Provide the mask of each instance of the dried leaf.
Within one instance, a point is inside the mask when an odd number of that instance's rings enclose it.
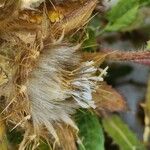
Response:
[[[102,110],[111,112],[118,111],[123,111],[127,109],[126,103],[123,97],[114,89],[110,86],[104,83],[95,91],[97,92],[93,93],[93,98],[96,104],[96,111],[99,112],[104,111]]]

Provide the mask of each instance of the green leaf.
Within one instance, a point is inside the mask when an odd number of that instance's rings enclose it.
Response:
[[[113,139],[120,147],[121,150],[146,150],[143,144],[138,140],[136,136],[127,126],[117,115],[113,115],[113,116],[106,118],[104,118],[102,122],[105,130]]]
[[[133,6],[138,5],[138,0],[119,0],[119,2],[113,7],[112,8],[107,14],[107,19],[112,22],[113,22],[117,19],[121,17],[122,17],[122,15],[126,14],[129,10],[133,8]]]
[[[137,0],[120,0],[117,5],[112,8],[107,14],[106,19],[107,17],[108,22],[107,26],[104,29],[104,31],[120,31],[125,28],[129,26],[129,25],[133,23],[136,18],[138,14],[139,6],[139,1]]]
[[[139,6],[137,5],[133,7],[133,8],[129,10],[119,18],[118,18],[113,22],[109,22],[107,26],[106,26],[104,30],[107,31],[120,31],[125,28],[132,24],[135,20],[137,16]]]
[[[79,130],[80,143],[79,141],[79,150],[104,150],[104,137],[102,128],[96,115],[88,111],[81,111],[77,113],[76,120]]]

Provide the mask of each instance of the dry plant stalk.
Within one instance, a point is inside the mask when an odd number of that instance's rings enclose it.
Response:
[[[145,65],[150,65],[150,52],[149,50],[145,50],[129,51],[113,50],[109,49],[105,50],[107,49],[102,49],[102,51],[105,55],[107,53],[108,55],[106,59],[109,61],[129,61]]]

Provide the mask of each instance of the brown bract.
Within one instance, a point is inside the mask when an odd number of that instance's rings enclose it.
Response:
[[[114,112],[123,111],[127,110],[127,106],[125,101],[122,95],[109,85],[106,84],[106,83],[102,83],[104,84],[101,84],[99,88],[93,93],[93,98],[97,106],[96,110],[98,113],[109,112]]]
[[[62,144],[62,148],[65,150],[77,150],[76,143],[77,137],[76,133],[77,134],[75,130],[69,126],[68,126],[64,124],[57,124],[55,128],[56,128],[57,133],[59,137],[60,143],[61,146]]]
[[[15,8],[15,12],[18,12],[14,19],[8,19],[9,23],[4,20],[6,19],[2,19],[1,22],[10,30],[16,31],[20,30],[25,31],[31,30],[35,31],[40,30],[40,28],[44,18],[43,14],[46,14],[47,18],[48,22],[49,20],[50,31],[53,36],[56,37],[60,36],[63,32],[66,34],[72,31],[73,32],[80,29],[81,28],[87,23],[89,18],[97,3],[97,0],[85,0],[82,2],[72,2],[55,4],[55,2],[52,6],[50,2],[46,2],[46,8],[45,5],[41,4],[41,6],[35,10],[21,10],[17,7]],[[9,11],[11,10],[7,6],[8,10],[1,10],[3,14],[8,11],[12,14],[13,13]],[[4,16],[3,18],[8,18]]]

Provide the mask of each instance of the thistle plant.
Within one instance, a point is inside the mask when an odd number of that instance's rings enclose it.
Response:
[[[97,116],[107,117],[109,112],[123,111],[127,110],[127,105],[122,96],[114,89],[104,81],[108,73],[109,66],[102,67],[102,64],[107,61],[133,61],[149,65],[150,55],[150,51],[128,52],[122,52],[114,50],[102,50],[99,52],[86,52],[82,50],[84,42],[83,35],[87,24],[92,18],[92,13],[97,6],[102,4],[96,0],[89,0],[75,1],[69,0],[65,1],[55,0],[2,0],[0,3],[0,85],[1,107],[1,132],[0,136],[4,145],[1,149],[17,149],[22,150],[29,149],[42,149],[43,143],[46,143],[46,149],[61,149],[65,150],[88,149],[103,149],[104,143],[103,131],[99,130],[95,140],[101,140],[101,147],[95,145],[91,147],[89,143],[86,145],[82,138],[81,131],[83,130],[79,123],[82,122],[82,116],[85,112],[85,118],[94,123],[95,129],[101,126]],[[22,138],[19,144],[15,145],[11,144],[6,140],[5,129],[11,131],[16,130],[22,132]],[[106,31],[114,30],[114,21],[110,22],[99,35]],[[104,128],[108,129],[105,124],[109,125],[108,120],[104,120]],[[139,142],[133,143],[145,149],[143,145]],[[138,2],[132,11],[136,11],[139,7]],[[82,40],[74,40],[72,36],[76,37]],[[122,29],[122,25],[118,25],[118,29]],[[117,122],[119,120],[113,119]]]

